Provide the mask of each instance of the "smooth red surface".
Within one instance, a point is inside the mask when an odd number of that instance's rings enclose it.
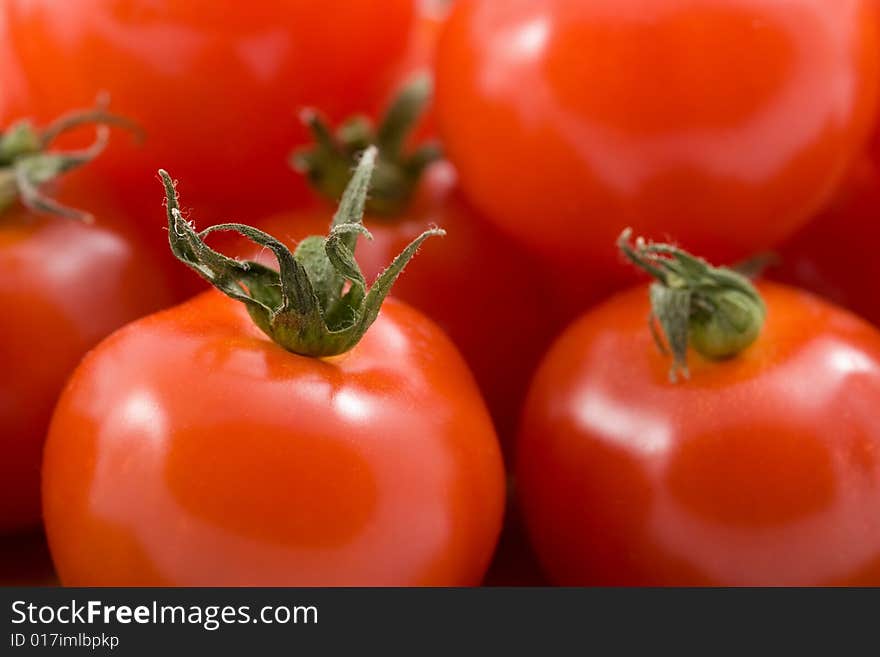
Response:
[[[503,443],[511,445],[525,393],[537,363],[563,325],[549,299],[549,284],[537,263],[525,251],[472,209],[461,197],[453,168],[442,162],[429,168],[411,204],[399,217],[365,217],[364,223],[374,238],[358,240],[357,257],[368,283],[373,281],[414,238],[433,225],[447,230],[447,236],[430,240],[394,285],[393,295],[425,313],[444,329],[462,352],[475,375],[491,411]],[[308,209],[277,215],[261,223],[262,229],[293,246],[307,235],[326,235],[335,209],[319,203]],[[251,242],[232,250],[235,255],[254,257]],[[278,267],[272,255],[265,251],[257,258]]]
[[[99,209],[89,201],[63,191],[58,197],[72,206],[94,210],[98,223],[90,226],[74,220],[36,217],[20,207],[0,214],[0,305],[6,314],[0,322],[0,519],[0,534],[36,526],[40,519],[39,485],[41,454],[52,410],[64,383],[84,354],[112,331],[132,320],[172,303],[166,281],[131,238],[102,222],[112,215]]]
[[[880,64],[875,3],[868,0],[837,0],[833,2],[760,0],[551,0],[459,0],[441,37],[437,60],[437,115],[449,157],[459,170],[463,189],[477,206],[513,236],[558,258],[569,258],[583,270],[626,272],[617,266],[614,239],[626,225],[649,238],[669,237],[716,262],[729,262],[776,244],[803,224],[830,197],[869,132],[874,118]]]
[[[243,306],[211,291],[185,304],[127,326],[92,352],[75,374],[54,415],[44,463],[44,512],[51,549],[62,583],[70,585],[477,585],[482,580],[499,534],[504,502],[504,482],[500,453],[490,419],[472,377],[451,342],[423,314],[390,299],[360,344],[347,354],[327,360],[292,355],[270,341],[252,323]]]
[[[0,5],[0,14],[8,19],[12,51],[26,83],[23,112],[44,122],[73,107],[92,105],[100,90],[111,93],[113,110],[138,122],[148,134],[142,148],[118,139],[95,169],[138,222],[160,231],[164,223],[161,191],[154,179],[160,166],[188,183],[188,201],[213,223],[233,218],[250,222],[264,213],[283,209],[304,198],[307,189],[288,173],[287,156],[294,147],[306,143],[307,135],[296,114],[304,105],[314,106],[336,121],[356,110],[376,108],[385,99],[414,22],[413,0],[383,0],[380,12],[373,0],[268,0],[248,3],[226,0],[7,0]],[[13,117],[0,114],[0,126]]]
[[[531,390],[517,452],[518,487],[530,535],[545,572],[555,584],[590,585],[880,585],[880,424],[876,421],[880,387],[880,332],[856,317],[806,293],[771,283],[760,286],[768,307],[767,325],[756,343],[733,360],[712,363],[690,354],[691,379],[674,384],[668,381],[669,361],[654,346],[646,321],[649,308],[646,288],[625,292],[584,316],[565,333],[544,361]]]

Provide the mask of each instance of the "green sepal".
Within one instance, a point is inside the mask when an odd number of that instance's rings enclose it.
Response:
[[[688,379],[687,354],[688,345],[709,359],[722,359],[734,356],[750,346],[758,337],[766,317],[766,307],[758,291],[746,276],[730,268],[713,266],[673,245],[648,242],[640,238],[631,243],[632,230],[626,229],[618,239],[618,247],[630,261],[656,279],[650,288],[652,334],[661,350],[667,354],[666,345],[673,358],[669,379],[675,381],[679,372]]]
[[[18,121],[0,135],[0,213],[18,200],[32,212],[91,222],[92,216],[85,212],[66,207],[41,193],[41,187],[71,170],[89,163],[102,153],[109,140],[109,125],[121,126],[140,134],[138,129],[129,120],[105,112],[106,99],[100,99],[97,107],[91,110],[72,112],[59,118],[40,132],[30,121]],[[50,151],[51,144],[61,135],[82,125],[94,125],[97,133],[94,141],[88,148],[64,152]]]
[[[427,143],[408,153],[404,149],[407,138],[416,125],[431,96],[431,82],[429,76],[419,76],[403,87],[386,111],[378,128],[365,116],[356,116],[346,121],[334,131],[316,110],[308,109],[302,112],[301,118],[313,134],[314,144],[310,147],[296,151],[291,157],[293,167],[307,176],[312,186],[324,197],[334,201],[340,197],[350,178],[353,165],[368,146],[377,146],[380,154],[371,182],[371,195],[367,202],[367,211],[374,216],[394,216],[400,213],[410,201],[425,169],[443,155],[436,143]]]
[[[345,191],[327,237],[312,236],[300,242],[294,254],[277,239],[253,227],[231,223],[214,226],[199,232],[182,216],[174,183],[166,171],[158,172],[165,187],[170,246],[174,255],[219,290],[231,298],[244,303],[255,324],[277,343],[292,353],[315,357],[333,356],[347,352],[358,343],[375,320],[385,299],[397,278],[425,240],[446,233],[439,229],[427,230],[414,240],[369,287],[354,256],[358,237],[369,234],[362,224],[369,183],[376,165],[377,149],[371,146],[364,153]],[[204,239],[214,231],[233,231],[274,252],[278,262],[278,270],[253,262],[233,259],[211,249]]]

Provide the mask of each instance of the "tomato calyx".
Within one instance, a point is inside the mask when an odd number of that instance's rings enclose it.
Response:
[[[673,362],[670,372],[670,380],[675,383],[678,373],[688,379],[687,350],[689,344],[700,354],[710,359],[719,360],[735,356],[753,343],[760,334],[766,315],[766,307],[759,293],[746,276],[730,268],[714,266],[671,244],[649,242],[640,237],[632,241],[632,229],[625,229],[618,240],[618,248],[635,265],[657,279],[650,285],[651,315],[649,323],[656,344],[665,355],[671,351]]]
[[[442,229],[434,228],[425,231],[405,248],[369,287],[354,256],[358,236],[372,237],[362,223],[366,198],[377,157],[377,149],[371,146],[364,153],[345,191],[327,237],[313,236],[304,239],[292,253],[281,241],[253,227],[234,223],[219,224],[198,232],[182,215],[174,182],[165,170],[158,171],[165,188],[170,247],[174,255],[224,294],[244,304],[255,324],[275,342],[289,351],[305,356],[324,357],[345,353],[357,344],[377,317],[382,304],[400,274],[424,241],[431,237],[446,235]],[[233,231],[272,251],[278,260],[278,270],[250,261],[238,261],[211,249],[205,242],[207,235],[218,231]]]
[[[101,154],[109,141],[109,125],[118,125],[137,132],[137,128],[129,121],[106,111],[106,100],[101,98],[94,109],[74,111],[59,118],[40,131],[28,120],[19,121],[0,134],[0,213],[19,201],[32,212],[88,222],[94,219],[89,213],[66,207],[41,193],[41,187],[71,170],[89,163]],[[91,145],[80,150],[58,151],[49,150],[53,142],[61,135],[79,127],[93,124],[96,130],[96,137]]]
[[[316,143],[312,146],[295,152],[291,157],[291,164],[298,171],[307,176],[313,188],[326,198],[335,202],[341,195],[351,175],[352,167],[361,153],[369,146],[377,146],[380,154],[374,173],[366,209],[374,217],[393,217],[400,214],[406,208],[426,168],[442,156],[438,144],[427,143],[407,153],[405,147],[407,138],[416,124],[431,96],[431,82],[429,76],[419,76],[403,87],[387,109],[377,128],[366,116],[355,116],[344,122],[334,132],[323,117],[314,109],[303,110],[301,118],[311,131]]]

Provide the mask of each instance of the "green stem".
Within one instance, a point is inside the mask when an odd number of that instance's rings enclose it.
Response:
[[[711,359],[723,359],[735,356],[752,344],[760,334],[766,315],[766,308],[760,295],[747,277],[729,268],[714,266],[673,245],[648,242],[641,238],[631,241],[632,231],[626,228],[618,240],[618,249],[635,265],[656,279],[650,289],[652,314],[650,320],[652,335],[663,353],[667,353],[666,344],[674,357],[669,379],[675,381],[679,372],[688,379],[687,350],[689,345],[702,355]]]
[[[369,287],[354,256],[358,236],[371,237],[362,222],[367,195],[376,165],[377,149],[371,146],[364,153],[344,193],[327,237],[312,236],[303,240],[293,253],[277,239],[255,228],[240,224],[221,224],[199,232],[182,216],[174,183],[165,170],[158,172],[165,187],[170,247],[175,256],[226,295],[244,304],[255,324],[277,343],[289,351],[306,356],[319,357],[336,355],[349,351],[359,342],[376,318],[383,302],[397,278],[425,240],[446,234],[440,229],[427,230],[414,240]],[[233,231],[272,251],[278,260],[278,270],[253,262],[238,261],[211,249],[205,242],[206,236],[215,231]]]

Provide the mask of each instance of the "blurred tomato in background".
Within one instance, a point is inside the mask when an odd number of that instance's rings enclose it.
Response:
[[[873,124],[880,78],[876,5],[872,0],[838,0],[834,2],[757,0],[753,2],[652,0],[508,0],[459,0],[441,37],[437,60],[437,112],[449,156],[460,172],[462,187],[474,203],[504,229],[580,275],[577,285],[588,285],[584,275],[622,280],[613,241],[626,225],[645,237],[669,238],[715,262],[729,262],[773,246],[796,231],[829,200],[866,139]]]

